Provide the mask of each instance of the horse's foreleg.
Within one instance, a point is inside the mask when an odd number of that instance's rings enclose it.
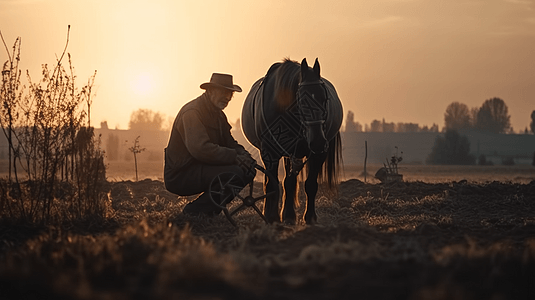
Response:
[[[293,225],[297,224],[297,219],[295,209],[295,205],[297,185],[297,174],[294,174],[294,172],[291,172],[291,163],[289,159],[285,158],[285,169],[286,173],[284,181],[284,198],[282,212],[282,218],[283,222]]]
[[[317,194],[318,188],[317,178],[321,169],[326,156],[324,155],[319,156],[313,155],[308,161],[308,171],[307,178],[305,182],[305,189],[307,201],[306,202],[307,204],[305,212],[304,217],[306,224],[312,225],[317,223],[317,218],[315,206],[315,199]]]
[[[305,190],[307,197],[307,204],[305,212],[304,217],[306,224],[312,225],[317,223],[317,217],[315,209],[315,199],[317,192],[318,188],[317,177],[313,178],[309,176],[305,182]]]
[[[263,159],[266,170],[273,176],[264,176],[264,194],[271,194],[266,197],[264,202],[264,206],[263,213],[269,223],[280,223],[279,208],[279,191],[278,168],[278,161],[276,162],[266,163],[266,160]]]

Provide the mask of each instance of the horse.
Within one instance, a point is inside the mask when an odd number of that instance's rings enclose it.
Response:
[[[306,209],[303,218],[306,224],[317,224],[315,201],[319,183],[327,183],[329,188],[334,188],[338,182],[339,172],[342,161],[342,152],[340,132],[343,115],[342,104],[332,83],[320,76],[320,65],[317,58],[312,68],[308,66],[306,58],[300,63],[287,58],[280,62],[274,63],[265,75],[254,83],[245,99],[242,111],[242,129],[247,140],[260,151],[260,155],[266,171],[273,176],[264,176],[264,191],[266,195],[263,211],[265,218],[271,223],[281,223],[296,224],[297,218],[295,209],[298,204],[297,193],[298,174],[303,170],[307,172],[305,181]],[[280,158],[284,158],[285,177],[283,183],[283,203],[279,214],[279,187],[278,170]]]

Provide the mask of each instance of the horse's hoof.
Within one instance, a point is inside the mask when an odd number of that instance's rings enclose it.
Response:
[[[307,225],[314,225],[318,224],[317,217],[312,217],[314,218],[305,218],[305,220],[304,220]]]
[[[289,225],[293,226],[297,224],[297,220],[294,218],[295,219],[290,218],[287,218],[283,219],[284,226],[285,225]]]
[[[285,213],[287,214],[282,214],[282,219],[284,224],[287,225],[296,225],[297,223],[297,217],[295,213]]]
[[[280,218],[267,218],[268,223],[271,224],[280,224],[281,222]]]

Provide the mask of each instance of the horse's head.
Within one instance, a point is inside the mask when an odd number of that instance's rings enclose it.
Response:
[[[299,113],[301,125],[304,130],[304,134],[310,150],[314,153],[323,153],[327,151],[328,147],[328,142],[325,135],[325,123],[327,116],[328,93],[324,83],[320,75],[320,66],[316,57],[313,69],[309,67],[305,57],[301,64],[301,80],[297,92],[297,99],[299,107]]]

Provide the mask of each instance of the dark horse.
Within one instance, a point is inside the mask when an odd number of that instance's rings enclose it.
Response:
[[[297,201],[297,176],[305,164],[307,173],[305,188],[307,203],[304,219],[307,224],[317,223],[317,216],[315,210],[315,199],[318,188],[318,180],[328,183],[331,188],[336,185],[341,157],[341,140],[339,131],[343,116],[342,105],[334,87],[328,80],[320,76],[320,68],[317,58],[313,67],[309,67],[305,58],[301,63],[287,59],[272,65],[265,76],[254,83],[244,103],[242,114],[242,128],[247,139],[260,151],[262,160],[267,171],[275,176],[265,176],[264,187],[266,194],[275,191],[265,199],[264,214],[269,222],[281,222],[295,224],[297,219],[295,209]],[[277,177],[280,157],[283,157],[286,174],[283,185],[284,191],[284,198],[281,216],[279,216],[279,181]]]

